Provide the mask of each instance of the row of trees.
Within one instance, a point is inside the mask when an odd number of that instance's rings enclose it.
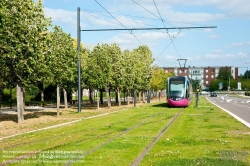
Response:
[[[52,26],[50,19],[45,17],[41,0],[35,2],[32,0],[21,1],[23,0],[0,0],[0,59],[1,66],[0,75],[0,101],[1,99],[1,93],[5,87],[16,87],[17,102],[18,122],[24,121],[24,91],[34,85],[38,87],[41,93],[41,102],[44,107],[44,90],[48,85],[53,84],[57,86],[57,114],[59,115],[60,98],[59,93],[61,88],[64,92],[64,100],[66,108],[67,106],[67,92],[71,93],[77,89],[77,44],[76,39],[72,39],[70,35],[66,33],[58,26]],[[116,44],[99,44],[91,50],[86,48],[81,43],[81,61],[82,71],[81,76],[82,88],[87,88],[91,91],[96,90],[105,91],[107,96],[108,106],[111,107],[111,103],[109,93],[111,89],[115,91],[120,105],[120,90],[129,92],[135,87],[141,93],[150,88],[150,85],[157,89],[165,89],[164,85],[167,77],[164,73],[160,73],[161,78],[155,78],[159,76],[153,76],[154,70],[157,74],[161,69],[157,68],[153,69],[152,65],[153,61],[151,49],[144,45],[139,47],[131,51],[127,50],[121,51],[120,47]],[[160,83],[158,79],[161,79]]]
[[[89,51],[85,49],[85,53],[88,52],[85,56],[86,61],[84,63],[82,71],[84,87],[90,89],[91,93],[95,89],[99,90],[102,92],[105,90],[108,104],[108,107],[111,107],[111,102],[109,92],[112,88],[116,92],[119,105],[121,105],[120,94],[120,90],[127,91],[128,95],[134,87],[139,90],[139,94],[150,88],[150,82],[152,77],[153,71],[152,65],[153,61],[151,50],[146,46],[141,46],[131,51],[128,50],[122,51],[117,44],[110,44],[112,45],[104,44],[99,44],[94,47],[92,51]]]
[[[231,74],[231,71],[229,67],[223,67],[225,68],[221,68],[216,79],[217,80],[213,80],[210,85],[210,91],[219,90],[219,83],[222,83],[223,85],[222,89],[220,90],[228,90],[228,86],[229,88],[230,86],[231,90],[239,88],[238,87],[238,82],[241,82],[241,87],[244,91],[245,90],[249,89],[248,74],[250,74],[250,71],[246,71],[243,76],[240,76],[238,80],[234,79]]]

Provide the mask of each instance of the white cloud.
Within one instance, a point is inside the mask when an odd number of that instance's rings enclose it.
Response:
[[[59,21],[66,22],[74,20],[72,19],[73,15],[75,18],[75,12],[67,11],[68,10],[56,9],[44,8],[45,14],[46,16],[51,17],[53,17],[51,18],[55,21]]]
[[[226,54],[218,53],[207,54],[204,56],[208,59],[222,59],[237,58],[246,58],[249,56],[246,54],[241,52],[237,54],[229,54],[231,53]]]
[[[134,35],[127,33],[122,33],[118,35],[117,35],[105,42],[112,43],[116,43],[120,45],[123,49],[133,49],[137,47],[137,45],[145,44],[149,46],[149,47],[153,47],[159,42],[162,40],[168,40],[170,35],[171,37],[182,37],[186,35],[183,33],[181,33],[177,36],[178,32],[169,32],[169,35],[165,32],[166,33],[160,32],[147,32],[145,33],[133,33]]]
[[[174,5],[191,6],[195,6],[200,7],[198,6],[214,7],[228,12],[235,15],[240,15],[242,16],[244,14],[246,16],[250,14],[250,9],[249,0],[229,0],[231,1],[225,0],[191,0],[193,1],[185,0],[158,0],[157,2],[158,6],[165,6],[166,4],[171,6]],[[147,2],[151,0],[149,0],[140,0],[140,3]]]
[[[201,60],[203,58],[200,56],[194,56],[186,58],[189,60],[187,61],[192,61]]]
[[[232,43],[229,47],[228,45],[229,48],[236,47],[245,47],[250,46],[250,41],[246,41],[244,42]]]
[[[218,35],[212,34],[208,37],[214,39],[218,39],[220,37]]]
[[[177,60],[178,58],[177,57],[179,56],[175,55],[166,55],[166,59],[170,60]],[[176,61],[176,62],[177,62],[178,61]]]
[[[46,17],[50,17],[52,18],[52,22],[53,24],[56,23],[56,25],[65,24],[76,27],[77,22],[76,17],[76,12],[68,11],[69,10],[56,9],[44,8],[44,10]],[[83,26],[82,24],[81,26]]]
[[[188,12],[190,13],[179,12],[169,11],[167,15],[169,20],[174,20],[178,22],[183,22],[198,23],[210,21],[224,18],[226,16],[222,14],[218,14],[202,13],[192,13]]]

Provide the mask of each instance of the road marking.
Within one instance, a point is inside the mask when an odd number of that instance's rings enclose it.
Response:
[[[250,123],[249,123],[246,121],[242,119],[236,115],[229,111],[219,106],[211,101],[207,98],[206,98],[209,102],[220,108],[229,114],[242,123],[249,128],[250,128]],[[239,106],[241,106],[240,104]]]

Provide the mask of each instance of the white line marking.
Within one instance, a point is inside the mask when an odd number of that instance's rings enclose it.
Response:
[[[242,123],[249,128],[250,128],[250,123],[247,122],[236,115],[229,111],[219,106],[212,102],[207,98],[208,101],[216,106],[220,108],[229,114]]]

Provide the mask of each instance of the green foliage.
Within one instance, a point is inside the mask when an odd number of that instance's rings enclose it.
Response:
[[[135,60],[134,62],[136,65],[135,71],[136,75],[135,84],[138,89],[149,89],[150,87],[150,82],[152,78],[153,75],[153,71],[152,64],[154,60],[152,57],[152,53],[148,46],[144,45],[142,45],[132,51],[133,56],[134,55]]]
[[[70,35],[65,33],[59,26],[54,26],[52,32],[48,30],[51,25],[51,20],[45,17],[41,0],[36,1],[28,0],[24,2],[21,0],[0,0],[0,23],[2,27],[0,30],[0,62],[2,65],[0,72],[0,84],[1,88],[7,86],[17,86],[29,90],[34,85],[38,87],[41,94],[50,83],[57,84],[62,88],[66,89],[70,93],[77,88],[77,57],[78,57],[76,40],[72,39]],[[82,88],[87,88],[92,89],[97,88],[122,89],[124,90],[131,89],[135,86],[140,90],[149,89],[153,73],[152,64],[154,60],[151,51],[146,45],[140,46],[132,51],[125,50],[123,53],[117,44],[99,44],[91,51],[81,44],[80,46],[81,68]]]
[[[220,68],[217,78],[218,79],[224,80],[228,80],[230,76],[230,79],[233,78],[231,74],[231,72],[230,67],[223,67],[221,68]]]
[[[55,30],[51,33],[52,45],[50,57],[50,61],[49,68],[53,76],[53,79],[54,83],[58,84],[62,87],[64,87],[65,86],[67,82],[73,82],[75,79],[76,68],[77,64],[77,54],[76,50],[74,46],[74,41],[69,34],[67,34],[58,26],[54,26],[53,30]]]
[[[219,90],[219,83],[222,82],[223,84],[223,86],[221,90],[228,90],[229,82],[229,78],[226,80],[220,79],[216,79],[211,82],[209,89],[210,91],[214,91]],[[237,89],[237,85],[238,81],[232,78],[231,80],[230,78],[230,84],[231,90],[233,90]]]
[[[200,84],[200,80],[198,80],[190,79],[190,80],[192,84],[192,88],[193,90],[197,89]]]
[[[0,13],[2,20],[2,26],[3,26],[0,30],[0,61],[3,67],[1,74],[5,79],[15,84],[18,83],[25,85],[29,84],[32,79],[33,75],[36,71],[36,66],[40,63],[40,59],[44,58],[43,50],[45,45],[46,45],[45,41],[47,36],[47,31],[50,24],[50,20],[45,18],[42,5],[40,0],[36,3],[32,0],[23,1],[21,0],[14,0],[10,1],[6,0],[2,0],[0,3],[1,8]]]
[[[100,88],[110,87],[130,89],[135,85],[140,89],[148,89],[150,81],[152,77],[152,69],[151,65],[153,61],[150,49],[146,46],[141,46],[137,49],[130,52],[126,50],[122,53],[118,45],[114,44],[109,45],[105,44],[98,44],[88,56],[87,63],[84,71],[85,75],[84,81],[89,87],[102,89]]]
[[[250,70],[248,70],[244,73],[243,78],[246,78],[244,79],[250,78]]]
[[[168,76],[169,77],[174,76],[174,73],[165,73],[163,69],[156,67],[154,67],[153,72],[153,77],[150,84],[151,85],[151,89],[157,90],[161,90],[166,89],[167,85]]]

